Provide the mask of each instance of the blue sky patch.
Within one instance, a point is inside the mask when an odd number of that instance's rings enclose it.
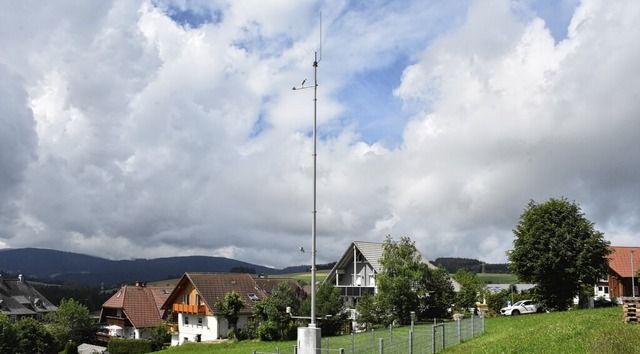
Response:
[[[218,9],[213,9],[205,7],[197,8],[199,7],[182,7],[171,4],[167,6],[159,6],[157,7],[162,8],[166,15],[176,23],[184,27],[194,28],[198,28],[206,24],[212,23],[216,24],[222,22],[224,16],[222,10]]]

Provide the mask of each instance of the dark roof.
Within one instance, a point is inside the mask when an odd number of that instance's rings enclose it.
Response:
[[[218,312],[215,306],[218,300],[223,300],[227,293],[233,291],[239,295],[246,305],[240,312],[240,314],[249,314],[253,313],[255,303],[267,297],[267,293],[260,288],[251,275],[238,273],[185,273],[176,286],[175,290],[170,295],[162,307],[166,309],[171,308],[171,306],[178,296],[188,283],[192,284],[211,312],[215,314]]]
[[[54,305],[27,282],[24,278],[14,279],[6,279],[6,276],[0,276],[0,312],[10,316],[13,315],[26,316],[24,315],[33,316],[56,311],[57,307]]]
[[[380,273],[382,270],[382,266],[380,262],[384,252],[384,243],[363,241],[353,241],[346,250],[343,255],[336,263],[330,272],[324,280],[324,282],[333,282],[335,279],[336,271],[343,268],[352,262],[353,262],[353,249],[356,248],[364,257],[376,273]],[[417,249],[421,262],[425,264],[432,269],[437,269],[437,267],[430,262]],[[454,279],[450,277],[450,280],[456,292],[460,291],[461,287],[459,283]]]
[[[173,289],[173,287],[161,286],[146,286],[137,285],[133,286],[124,286],[102,305],[103,309],[108,308],[122,309],[123,313],[135,328],[145,328],[154,327],[163,322],[164,312],[161,307],[164,303]],[[103,317],[101,313],[101,322]]]
[[[267,295],[271,295],[272,292],[276,285],[280,283],[285,283],[289,285],[294,291],[299,296],[305,294],[303,289],[295,279],[282,277],[283,278],[273,277],[266,278],[254,278],[255,281],[259,288],[263,290]]]

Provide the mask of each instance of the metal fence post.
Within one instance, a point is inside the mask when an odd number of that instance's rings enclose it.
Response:
[[[280,353],[279,348],[280,347],[276,347],[276,354],[279,354]]]
[[[381,338],[379,340],[379,354],[383,354],[384,352],[384,340],[385,339]]]
[[[474,317],[475,316],[471,315],[471,336],[472,338],[475,337],[474,328]]]
[[[344,348],[340,348],[339,350],[339,354],[345,354],[345,349]]]
[[[390,324],[389,329],[389,344],[393,343],[392,342],[393,332],[393,324],[394,323]]]
[[[436,353],[436,329],[435,324],[432,328],[432,353]]]
[[[414,331],[412,330],[410,330],[409,335],[409,354],[413,354],[413,349],[414,335]]]
[[[354,342],[355,338],[354,339],[354,334],[352,331],[351,335],[350,344],[351,353],[354,354],[355,352],[355,346]]]
[[[446,333],[445,323],[443,323],[442,326],[442,345],[443,351],[446,347],[446,341],[445,337]]]
[[[371,344],[372,348],[375,348],[375,331],[376,330],[372,329],[371,334],[372,334],[371,339],[372,340]]]
[[[457,322],[457,327],[458,343],[459,345],[462,341],[462,328],[461,324],[463,320],[464,319],[458,319]]]
[[[293,353],[296,354],[298,354],[298,349],[297,345],[294,345],[294,349]]]
[[[326,353],[328,354],[329,352],[329,338],[327,338],[329,337],[325,338],[326,348]]]

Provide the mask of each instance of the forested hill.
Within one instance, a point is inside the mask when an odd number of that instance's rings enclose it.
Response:
[[[112,260],[80,254],[47,249],[25,248],[21,249],[0,249],[0,271],[16,274],[22,274],[28,278],[37,278],[45,282],[60,283],[72,283],[92,285],[103,285],[108,287],[114,284],[127,283],[137,281],[153,281],[180,277],[186,272],[238,272],[276,274],[296,271],[301,272],[305,270],[304,266],[290,267],[285,270],[272,268],[221,257],[197,256],[170,257],[166,258],[126,260]]]
[[[457,272],[460,268],[466,269],[473,273],[483,273],[483,262],[475,259],[447,257],[442,257],[437,259],[432,263],[439,267],[446,269],[448,273],[452,274]],[[484,263],[484,273],[512,273],[508,268],[506,263],[490,264],[492,263]]]

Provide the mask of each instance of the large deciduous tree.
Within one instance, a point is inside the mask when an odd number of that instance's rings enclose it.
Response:
[[[440,318],[450,317],[449,310],[456,297],[456,294],[450,277],[446,270],[439,268],[435,269],[431,269],[424,265],[424,269],[422,273],[420,284],[419,303],[420,303],[418,317],[423,319]]]
[[[385,318],[382,323],[388,324],[396,320],[401,324],[405,324],[410,322],[410,312],[414,311],[418,308],[419,302],[417,291],[417,286],[420,279],[421,261],[421,256],[417,250],[414,243],[407,237],[401,237],[399,241],[393,240],[389,235],[383,246],[383,254],[380,262],[382,270],[376,279],[377,288],[376,301],[378,305],[385,310]]]
[[[535,298],[550,310],[567,310],[572,303],[574,297],[579,294],[580,284],[592,285],[606,272],[610,253],[609,242],[605,240],[602,232],[595,230],[593,222],[589,221],[576,203],[563,198],[559,199],[552,198],[541,204],[531,200],[522,214],[514,232],[513,250],[507,253],[511,267],[520,280],[536,284]]]
[[[49,353],[54,352],[55,346],[55,339],[53,336],[42,323],[32,318],[25,318],[15,323],[14,327],[16,332],[17,340],[17,349],[16,353]]]
[[[259,335],[262,340],[273,340],[290,339],[294,338],[296,328],[293,320],[290,314],[286,313],[286,308],[289,306],[294,314],[298,313],[300,306],[300,300],[291,286],[284,282],[280,282],[273,289],[270,296],[264,300],[259,302],[254,309],[254,313],[259,319],[263,321],[258,328]]]
[[[446,309],[453,299],[453,289],[447,274],[442,271],[429,268],[416,248],[415,243],[406,237],[401,237],[399,241],[394,241],[389,235],[384,244],[383,253],[380,263],[383,268],[376,278],[377,290],[375,297],[376,305],[386,313],[382,323],[388,324],[395,321],[402,325],[411,322],[411,312],[415,312],[420,316],[446,317]]]

